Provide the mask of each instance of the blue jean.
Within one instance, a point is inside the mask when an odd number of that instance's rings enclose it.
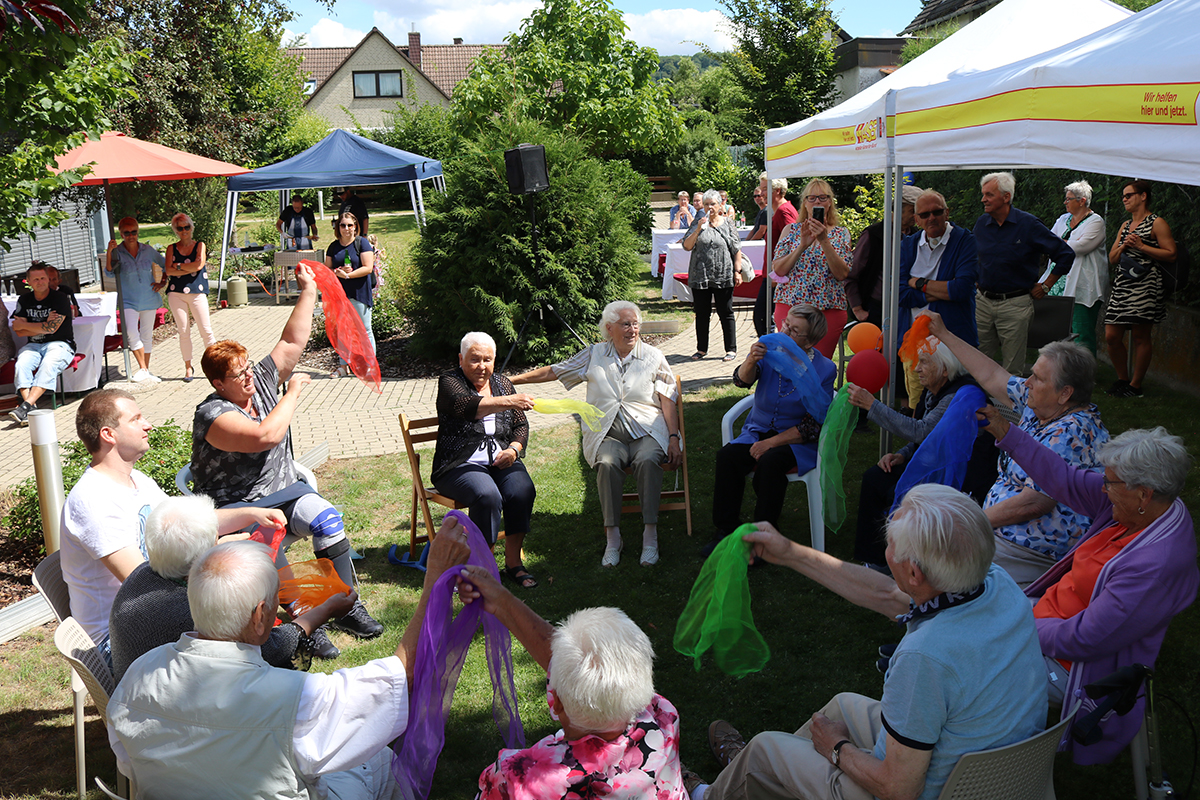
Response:
[[[67,367],[74,356],[74,352],[68,343],[57,341],[42,343],[28,343],[18,351],[15,370],[16,388],[27,389],[35,386],[51,392],[55,390],[57,376]]]
[[[376,345],[372,327],[372,308],[352,298],[348,298],[349,302],[355,310],[363,324],[370,342],[372,355],[376,353]],[[345,365],[347,362],[339,357],[340,362]]]
[[[497,539],[503,513],[506,535],[526,534],[530,528],[530,520],[536,494],[536,490],[523,462],[519,460],[505,469],[466,463],[454,468],[438,479],[435,490],[469,508],[468,515],[489,542],[494,544]]]

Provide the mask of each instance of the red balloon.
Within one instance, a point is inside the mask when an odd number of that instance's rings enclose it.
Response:
[[[846,368],[846,377],[851,382],[871,393],[876,393],[888,383],[889,366],[886,358],[879,352],[875,350],[863,350],[852,357]]]

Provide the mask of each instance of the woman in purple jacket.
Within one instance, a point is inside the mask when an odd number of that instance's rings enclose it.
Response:
[[[1006,452],[1051,496],[1093,519],[1089,530],[1056,564],[1024,590],[1035,603],[1034,614],[1050,682],[1051,697],[1060,697],[1065,711],[1078,699],[1083,700],[1080,716],[1092,710],[1096,703],[1085,695],[1082,687],[1134,662],[1153,667],[1171,619],[1194,601],[1200,581],[1193,521],[1180,497],[1191,460],[1181,439],[1162,428],[1129,430],[1100,447],[1099,455],[1104,475],[1068,464],[1018,427],[1009,425],[992,406],[980,410],[1000,449]],[[1093,746],[1073,745],[1076,764],[1091,764],[1109,762],[1131,742],[1142,724],[1144,696],[1128,715],[1112,715],[1101,723],[1104,738]]]

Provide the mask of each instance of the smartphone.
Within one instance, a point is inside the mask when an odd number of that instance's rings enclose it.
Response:
[[[817,221],[824,223],[825,213],[825,207],[818,206],[813,209],[812,217]]]

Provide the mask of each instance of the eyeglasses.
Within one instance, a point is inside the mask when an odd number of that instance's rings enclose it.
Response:
[[[1122,194],[1122,199],[1125,200],[1129,199],[1141,193],[1137,192],[1131,192]]]
[[[825,202],[831,199],[831,196],[826,194],[822,194],[818,195],[809,195],[805,197],[805,201],[809,203],[816,203]]]
[[[640,321],[634,321],[630,322],[628,321],[619,321],[613,324],[617,325],[617,326],[628,330],[631,329],[640,329]]]
[[[1102,484],[1105,491],[1109,490],[1111,486],[1116,485],[1127,485],[1125,481],[1119,480],[1110,480],[1106,478],[1102,478]]]
[[[926,219],[931,216],[938,217],[945,215],[947,210],[944,208],[940,208],[918,213],[915,215],[922,219]]]
[[[138,236],[138,230],[124,230],[120,232],[123,238],[124,237]]]
[[[1064,203],[1075,202],[1080,200],[1080,198],[1072,196],[1068,196],[1064,199]]]
[[[174,229],[178,231],[184,231],[192,229],[192,225],[188,224],[189,225],[182,225],[174,226]]]
[[[241,370],[228,376],[227,380],[236,381],[242,380],[254,370],[255,363],[251,361],[248,361],[245,367]]]

